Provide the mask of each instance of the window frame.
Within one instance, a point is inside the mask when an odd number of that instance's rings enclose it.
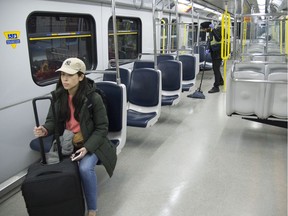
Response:
[[[76,39],[77,43],[76,42],[77,54],[79,55],[81,42],[81,38],[91,38],[83,42],[86,44],[84,52],[87,56],[86,57],[86,62],[87,70],[95,70],[98,64],[97,59],[97,51],[96,28],[96,23],[94,18],[91,14],[79,13],[56,12],[44,11],[34,11],[27,16],[26,23],[26,30],[28,50],[29,58],[30,68],[32,79],[37,86],[45,86],[57,83],[59,75],[53,76],[48,78],[38,79],[35,74],[41,70],[42,64],[41,65],[37,72],[35,72],[37,66],[34,61],[35,53],[33,53],[32,46],[34,40],[36,44],[38,40],[39,41],[51,40],[49,45],[52,44],[52,40],[54,40],[60,44],[63,43],[63,38],[68,45],[70,39],[71,40]],[[59,31],[52,32],[51,28],[52,26],[50,24],[50,32],[32,32],[30,28],[32,28],[30,24],[33,20],[33,16],[38,17],[48,17],[56,19],[61,19],[61,17],[68,18],[76,18],[78,22],[78,28],[77,31],[73,30],[69,30],[63,31],[63,26],[60,26]],[[85,56],[76,56],[71,53],[67,52],[65,57],[62,58],[59,67],[57,62],[57,69],[54,63],[53,67],[49,69],[49,73],[52,74],[51,71],[58,69],[66,58],[74,56],[80,58]],[[43,65],[47,61],[47,65],[53,61],[57,61],[55,58],[49,59],[47,53],[43,55],[47,58],[39,61],[43,61]],[[82,25],[79,27],[80,20],[85,24],[90,26],[86,32]],[[74,26],[64,25],[65,29],[76,27]],[[57,47],[50,46],[49,49],[59,48],[59,46]],[[68,49],[63,51],[72,51]],[[42,51],[42,55],[45,51]],[[35,24],[36,28],[38,26]]]

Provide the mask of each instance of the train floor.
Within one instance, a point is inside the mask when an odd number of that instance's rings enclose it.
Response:
[[[186,97],[190,93],[183,93],[179,104],[172,107],[163,107],[159,121],[153,126],[147,129],[128,127],[126,145],[118,156],[118,162],[113,177],[109,178],[102,166],[97,166],[96,171],[98,179],[98,209],[97,216],[287,216],[287,129],[249,121],[236,117],[228,117],[225,112],[226,94],[222,86],[221,93],[208,94],[207,91],[212,87],[213,79],[213,71],[206,71],[203,82],[202,89],[207,99],[194,99]],[[27,216],[25,204],[20,191],[0,205],[0,216]],[[195,86],[199,86],[198,80]]]

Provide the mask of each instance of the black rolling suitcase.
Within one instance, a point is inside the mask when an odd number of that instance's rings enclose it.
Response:
[[[62,157],[59,139],[59,134],[55,134],[60,163],[52,164],[47,165],[43,145],[42,139],[40,139],[42,162],[31,165],[28,169],[27,175],[21,186],[22,194],[25,201],[27,210],[30,216],[83,216],[85,212],[85,206],[77,162],[72,162],[70,158],[62,158]],[[51,97],[41,97],[33,100],[33,107],[37,126],[39,126],[38,114],[35,101],[49,99],[51,102],[55,118],[55,111],[53,101]]]

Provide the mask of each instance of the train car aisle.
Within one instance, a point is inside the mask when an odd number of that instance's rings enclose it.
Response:
[[[109,179],[102,166],[97,166],[96,171],[98,176],[99,192],[98,204],[99,210],[96,216],[232,216],[287,216],[287,130],[271,126],[226,116],[225,111],[226,104],[224,92],[210,94],[206,92],[211,88],[213,81],[212,70],[205,73],[202,89],[206,97],[205,100],[188,98],[186,93],[182,94],[182,98],[179,104],[173,107],[163,107],[159,121],[153,127],[145,129],[141,128],[128,127],[126,144],[118,158],[118,163],[113,177]],[[19,192],[0,205],[0,216],[28,216],[21,193]]]

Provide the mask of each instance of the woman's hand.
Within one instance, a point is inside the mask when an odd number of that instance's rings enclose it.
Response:
[[[80,153],[80,155],[72,161],[76,160],[77,161],[82,159],[88,152],[86,148],[84,147],[83,147],[79,149],[75,152],[76,153],[71,155],[71,159],[73,159],[75,155],[75,154]]]
[[[48,132],[47,131],[42,125],[37,127],[35,126],[33,131],[35,136],[37,137],[41,137],[46,136]]]

